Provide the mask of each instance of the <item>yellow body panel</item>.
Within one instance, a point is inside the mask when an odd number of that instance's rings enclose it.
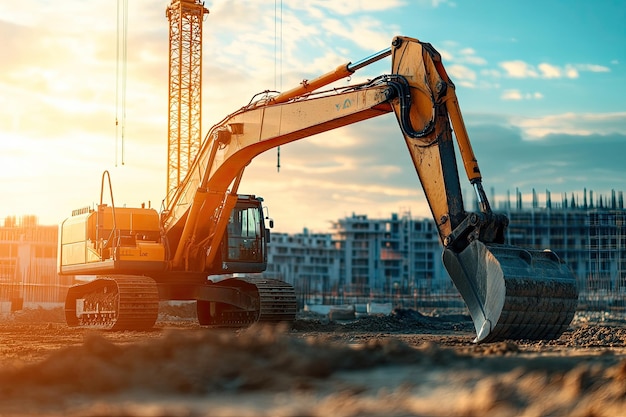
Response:
[[[102,204],[97,210],[73,216],[65,220],[60,226],[59,241],[59,269],[61,273],[64,266],[71,266],[78,268],[82,265],[93,265],[106,261],[161,262],[165,261],[165,250],[160,241],[159,215],[155,210],[142,208],[113,208]]]
[[[124,231],[135,232],[145,231],[143,232],[159,232],[159,217],[157,212],[153,209],[135,208],[127,208],[125,207],[113,209],[107,206],[103,212],[103,224],[105,231],[114,228]]]
[[[88,240],[95,240],[95,212],[91,212],[71,217],[65,220],[62,225],[60,234],[61,244],[67,244],[79,242],[84,242]],[[91,230],[92,236],[89,235]]]
[[[163,245],[159,243],[149,242],[137,242],[136,247],[120,247],[116,248],[116,254],[115,259],[122,261],[165,261],[165,251]]]
[[[62,249],[61,264],[64,265],[74,265],[84,263],[88,263],[100,261],[102,260],[98,253],[94,250],[92,242],[85,241],[79,242],[65,244]]]

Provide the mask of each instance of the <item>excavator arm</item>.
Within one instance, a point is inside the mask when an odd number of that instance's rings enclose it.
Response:
[[[444,246],[443,263],[468,308],[477,332],[476,343],[508,338],[521,339],[551,339],[559,336],[569,326],[577,306],[576,280],[569,268],[550,250],[529,250],[505,244],[505,231],[509,221],[506,216],[492,212],[482,185],[482,177],[463,120],[453,84],[446,72],[439,54],[431,45],[407,38],[395,38],[391,73],[403,76],[410,85],[410,96],[404,99],[412,108],[410,112],[403,111],[402,97],[392,103]],[[459,183],[450,123],[455,133],[456,140],[466,174],[475,191],[480,213],[465,212]],[[429,121],[427,114],[429,100],[434,110]],[[421,131],[410,126],[422,126]]]
[[[576,307],[577,294],[574,277],[566,266],[550,251],[531,251],[504,244],[504,239],[508,218],[492,212],[482,186],[481,174],[464,125],[453,84],[446,73],[439,54],[431,45],[412,38],[395,37],[390,48],[361,63],[346,65],[277,96],[267,96],[232,113],[211,129],[191,169],[162,215],[162,233],[171,253],[170,266],[171,270],[191,270],[212,265],[218,258],[219,248],[245,167],[258,155],[270,149],[326,131],[392,112],[396,117],[444,245],[444,265],[469,308],[477,333],[477,342],[506,338],[540,339],[558,337],[569,325]],[[348,75],[365,65],[392,54],[392,74],[379,76],[367,83],[320,93],[315,90]],[[467,176],[476,193],[480,208],[478,213],[465,212],[458,172],[452,128]]]

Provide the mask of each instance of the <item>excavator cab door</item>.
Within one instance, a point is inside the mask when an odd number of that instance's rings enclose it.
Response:
[[[232,210],[223,240],[222,251],[223,268],[227,273],[246,272],[263,272],[267,266],[267,241],[268,235],[263,216],[262,200],[253,196],[246,196],[240,195],[236,204]]]

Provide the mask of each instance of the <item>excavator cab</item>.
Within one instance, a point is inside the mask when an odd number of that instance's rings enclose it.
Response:
[[[225,272],[263,272],[267,266],[267,243],[269,239],[269,230],[265,225],[262,203],[262,198],[248,195],[239,195],[235,206],[231,212],[222,243],[222,267]]]

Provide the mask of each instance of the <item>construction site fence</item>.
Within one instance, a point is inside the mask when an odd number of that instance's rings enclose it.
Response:
[[[299,310],[304,310],[304,305],[352,305],[376,303],[381,304],[389,304],[395,309],[412,309],[422,312],[442,311],[469,314],[465,303],[459,294],[455,292],[443,293],[423,293],[411,295],[401,294],[367,294],[355,292],[348,292],[341,294],[335,292],[323,293],[308,293],[296,292]],[[69,285],[55,285],[28,283],[24,284],[8,283],[0,283],[0,301],[3,310],[9,309],[15,311],[34,306],[60,305],[64,303]],[[606,312],[626,316],[626,292],[608,292],[601,290],[595,291],[580,291],[578,299],[578,311],[585,311]]]
[[[329,305],[337,305],[379,303],[391,304],[393,308],[410,309],[431,312],[435,310],[452,311],[469,314],[465,303],[458,293],[423,294],[413,295],[373,294],[364,294],[348,293],[341,295],[334,293],[326,294],[297,294],[298,305],[301,309],[306,305],[318,304]],[[602,311],[626,314],[626,293],[605,293],[601,291],[585,291],[579,293],[578,302],[578,311]]]
[[[21,310],[23,305],[28,305],[39,304],[44,305],[48,303],[63,303],[70,285],[61,285],[38,283],[29,282],[31,283],[0,283],[0,302],[10,302],[12,306],[11,310]]]
[[[329,305],[369,304],[373,303],[378,304],[390,304],[395,309],[413,309],[419,311],[440,309],[465,311],[467,310],[464,302],[458,293],[422,295],[410,296],[405,295],[365,294],[347,293],[342,295],[332,294],[297,294],[298,307],[302,308],[306,305],[312,305],[316,304]]]

